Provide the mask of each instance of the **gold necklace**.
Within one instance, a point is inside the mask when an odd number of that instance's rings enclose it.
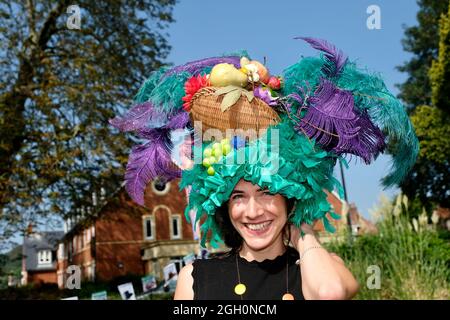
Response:
[[[235,287],[234,290],[235,294],[239,295],[241,299],[242,300],[243,300],[243,296],[246,291],[246,285],[241,282],[239,267],[238,258],[239,252],[237,252],[235,256],[236,260],[236,264],[238,279],[238,283]],[[289,292],[289,281],[288,283],[289,277],[289,270],[288,257],[288,253],[286,249],[286,293],[282,295],[282,300],[295,300],[294,296]]]

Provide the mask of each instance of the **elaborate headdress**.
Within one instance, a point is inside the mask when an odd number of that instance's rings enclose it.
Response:
[[[388,90],[380,77],[360,69],[340,51],[326,41],[310,38],[301,38],[323,54],[319,57],[308,57],[287,68],[280,77],[271,76],[267,68],[258,61],[251,60],[246,52],[194,61],[170,69],[162,68],[152,73],[136,95],[136,105],[123,116],[111,120],[111,124],[122,131],[132,131],[147,142],[132,149],[125,176],[126,188],[132,199],[140,205],[144,204],[143,196],[146,185],[155,178],[168,180],[181,177],[180,188],[190,188],[186,217],[193,225],[202,219],[202,246],[210,230],[212,245],[222,239],[214,218],[215,211],[226,202],[238,181],[244,179],[297,202],[289,220],[298,226],[304,222],[311,224],[315,219],[322,219],[326,230],[333,232],[333,228],[325,216],[328,211],[333,218],[338,218],[327,201],[325,190],[342,192],[340,184],[333,176],[333,168],[338,160],[346,163],[343,157],[350,154],[359,157],[368,165],[381,153],[387,151],[393,159],[389,174],[382,181],[385,187],[397,184],[403,179],[415,162],[418,151],[418,140],[402,104]],[[174,134],[182,131],[195,138],[193,143],[174,143]],[[188,150],[185,154],[173,153],[181,146]],[[196,212],[193,218],[189,212]]]

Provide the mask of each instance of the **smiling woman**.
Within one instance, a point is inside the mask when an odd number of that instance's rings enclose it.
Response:
[[[251,59],[245,51],[232,55],[202,59],[169,69],[158,70],[146,81],[137,95],[138,104],[122,118],[112,119],[111,124],[124,131],[133,131],[150,142],[132,149],[127,167],[126,188],[133,200],[143,205],[145,187],[151,180],[162,178],[169,180],[181,176],[180,188],[187,190],[188,203],[184,215],[193,226],[201,222],[199,238],[202,247],[215,247],[224,242],[231,250],[223,256],[207,260],[199,260],[181,269],[174,299],[350,299],[357,292],[358,284],[341,259],[323,248],[312,230],[313,223],[320,219],[329,233],[335,231],[328,218],[339,219],[328,202],[326,192],[336,191],[343,197],[342,187],[333,174],[333,167],[347,154],[360,157],[367,165],[388,149],[393,155],[393,167],[384,181],[387,187],[400,182],[414,163],[418,150],[417,138],[402,104],[389,92],[381,79],[359,68],[342,52],[326,41],[312,38],[301,38],[323,54],[317,58],[304,58],[284,71],[282,76],[273,76],[265,65]],[[189,132],[194,140],[186,142],[177,168],[172,159],[173,144],[170,136],[179,129]],[[156,128],[151,121],[164,118],[164,124]]]
[[[229,201],[216,212],[215,218],[219,227],[219,231],[225,243],[231,250],[225,255],[207,260],[197,260],[181,270],[174,299],[210,299],[217,300],[226,299],[230,300],[237,299],[349,299],[356,294],[358,285],[355,279],[339,257],[329,253],[321,246],[310,227],[302,226],[305,236],[299,237],[300,232],[297,228],[288,223],[288,212],[292,211],[294,203],[279,194],[271,194],[268,190],[241,179],[231,193]],[[301,263],[297,262],[306,250],[311,251]]]

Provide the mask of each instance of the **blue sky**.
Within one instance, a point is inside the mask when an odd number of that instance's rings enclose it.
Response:
[[[247,50],[252,58],[261,61],[266,57],[271,74],[281,74],[283,69],[298,61],[301,56],[309,56],[318,54],[305,43],[299,40],[292,40],[296,36],[308,36],[326,39],[341,49],[353,60],[373,71],[380,72],[391,92],[398,93],[394,85],[407,79],[405,74],[399,72],[394,68],[410,58],[409,53],[403,51],[401,43],[404,33],[403,25],[410,26],[417,24],[416,17],[418,6],[414,0],[371,0],[347,0],[343,1],[321,0],[310,1],[298,0],[285,1],[249,0],[245,1],[231,0],[224,1],[210,0],[181,0],[174,8],[175,23],[168,28],[169,42],[173,48],[167,60],[177,65],[190,61],[243,49]],[[368,166],[352,160],[349,169],[345,171],[345,176],[349,201],[356,203],[361,213],[368,218],[368,209],[374,206],[383,190],[379,181],[388,172],[390,157],[381,155],[374,163]],[[381,29],[368,30],[366,22],[370,15],[366,11],[371,4],[380,7]],[[398,192],[395,188],[384,191],[389,197]],[[335,172],[340,179],[340,174]]]

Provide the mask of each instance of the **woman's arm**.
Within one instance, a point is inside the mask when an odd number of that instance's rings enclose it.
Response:
[[[291,240],[301,257],[300,263],[302,283],[302,291],[305,299],[335,300],[350,299],[357,293],[359,285],[353,275],[346,267],[342,259],[335,254],[331,254],[323,248],[315,235],[311,226],[306,224],[302,224],[301,228],[304,233],[304,237],[300,237],[299,229],[291,225]]]
[[[193,279],[192,274],[193,266],[194,265],[190,264],[182,268],[178,276],[177,284],[174,297],[174,300],[193,300],[194,296],[193,285]]]

